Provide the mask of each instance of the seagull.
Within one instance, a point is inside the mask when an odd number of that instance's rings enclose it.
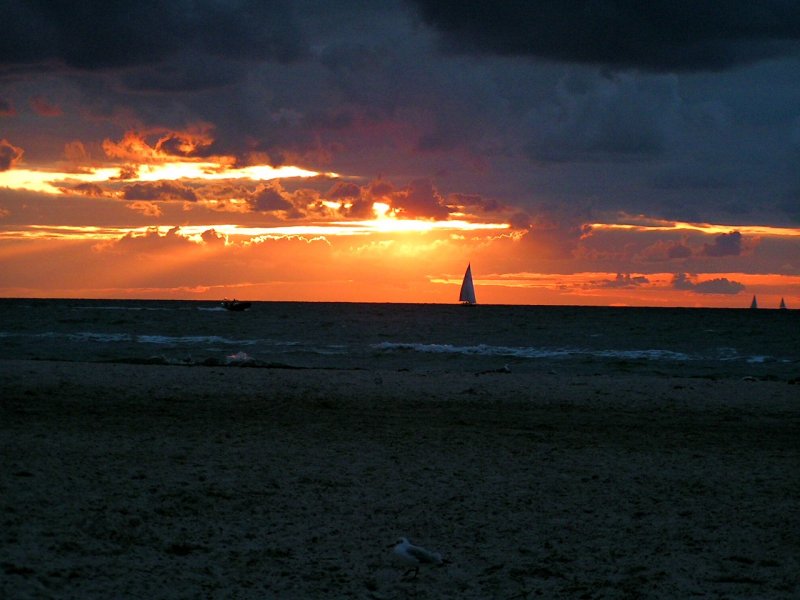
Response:
[[[441,565],[444,563],[441,554],[427,550],[427,549],[411,544],[407,538],[401,537],[394,545],[393,553],[411,567],[404,575],[413,572],[413,578],[417,576],[420,564],[428,564]]]

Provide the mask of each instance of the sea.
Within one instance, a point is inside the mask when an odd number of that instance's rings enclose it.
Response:
[[[745,377],[795,381],[800,375],[800,310],[488,305],[466,306],[437,304],[254,302],[249,310],[232,313],[216,302],[144,300],[0,299],[0,359],[175,365],[190,367],[364,369],[391,369],[415,371],[535,372],[587,374],[623,372],[695,377]]]

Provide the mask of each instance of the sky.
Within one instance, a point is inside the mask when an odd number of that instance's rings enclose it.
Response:
[[[0,1],[0,297],[157,298],[456,303],[463,272],[471,263],[478,303],[747,307],[755,294],[761,307],[800,307],[800,4],[792,0],[728,1],[533,0],[490,3],[471,0],[294,1],[198,0],[63,3]]]

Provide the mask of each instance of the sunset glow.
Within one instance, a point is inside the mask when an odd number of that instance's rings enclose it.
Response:
[[[726,234],[736,230],[742,235],[788,237],[800,237],[800,228],[793,228],[750,225],[725,225],[702,223],[669,222],[671,223],[642,225],[621,223],[593,223],[588,226],[594,230],[617,230],[643,232],[694,231],[710,235],[719,234]]]
[[[111,4],[87,24],[100,40],[127,40],[118,47],[96,48],[75,36],[67,14],[33,7],[12,17],[71,46],[41,38],[20,40],[0,64],[0,296],[133,297],[211,299],[232,295],[258,300],[314,300],[392,302],[455,302],[466,264],[471,263],[479,303],[745,307],[756,294],[766,308],[784,298],[789,307],[800,307],[800,220],[796,161],[800,146],[796,55],[772,47],[769,26],[756,32],[771,51],[763,53],[751,36],[714,58],[695,52],[708,40],[673,40],[675,46],[602,52],[587,28],[568,29],[579,45],[554,37],[528,43],[513,29],[537,11],[493,4],[497,31],[488,32],[467,13],[457,27],[444,12],[434,18],[415,0],[397,0],[365,12],[336,5],[326,17],[289,6],[279,20],[233,5],[193,4],[198,22],[224,23],[226,43],[205,32],[183,46],[155,42],[152,31]],[[153,18],[180,28],[169,9],[154,9]],[[543,14],[542,25],[557,31],[562,24]],[[582,23],[583,16],[566,11],[564,18]],[[474,26],[487,37],[465,35]]]
[[[260,165],[237,168],[228,167],[224,164],[205,162],[171,162],[162,164],[137,166],[134,177],[120,177],[120,168],[98,168],[86,167],[86,172],[61,172],[46,170],[17,169],[0,173],[0,188],[6,188],[56,194],[63,193],[65,187],[82,183],[100,183],[113,184],[125,181],[152,182],[186,180],[198,182],[232,180],[267,181],[275,179],[318,176],[320,173],[291,166],[272,167],[268,165]],[[325,176],[333,178],[338,176],[333,173],[326,173]]]
[[[6,261],[3,295],[36,295],[212,298],[235,290],[238,296],[275,299],[450,302],[459,286],[462,262],[473,261],[482,303],[502,303],[727,306],[746,305],[746,289],[761,293],[763,304],[800,296],[800,277],[785,273],[763,274],[726,270],[699,276],[691,265],[705,256],[750,255],[770,239],[787,244],[800,236],[800,228],[680,222],[641,217],[584,224],[577,251],[597,258],[614,255],[597,247],[622,247],[639,267],[630,271],[564,270],[568,256],[553,262],[548,249],[549,226],[514,227],[512,209],[498,209],[491,221],[458,203],[445,210],[447,200],[427,187],[423,214],[404,217],[419,210],[418,189],[387,187],[379,199],[370,199],[375,182],[354,186],[338,175],[293,167],[252,166],[237,168],[225,161],[175,161],[96,168],[87,165],[72,171],[13,169],[0,173],[0,181],[6,188],[0,244],[0,259]],[[507,256],[530,253],[531,262],[547,269],[540,271],[497,270]],[[31,274],[43,260],[64,264],[42,289]],[[76,259],[92,276],[92,287],[70,285],[69,264]],[[220,181],[238,185],[237,198],[216,198]],[[338,282],[334,292],[324,295],[312,291],[314,281]],[[39,220],[57,207],[73,224]],[[395,276],[416,278],[416,283],[401,291]],[[220,261],[229,266],[213,275],[203,267]],[[288,185],[305,179],[324,183],[316,186]],[[658,270],[664,260],[674,263],[675,271]],[[107,224],[94,224],[101,208]],[[435,212],[450,213],[447,218],[431,218]],[[350,194],[342,200],[336,197],[343,188]],[[671,241],[650,239],[677,234]],[[368,218],[352,218],[357,209]],[[13,197],[15,191],[33,195]],[[28,213],[40,222],[23,218]]]

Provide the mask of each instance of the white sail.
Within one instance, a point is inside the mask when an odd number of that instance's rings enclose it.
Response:
[[[471,266],[469,263],[460,289],[459,301],[466,304],[476,304],[476,299],[471,270]]]

